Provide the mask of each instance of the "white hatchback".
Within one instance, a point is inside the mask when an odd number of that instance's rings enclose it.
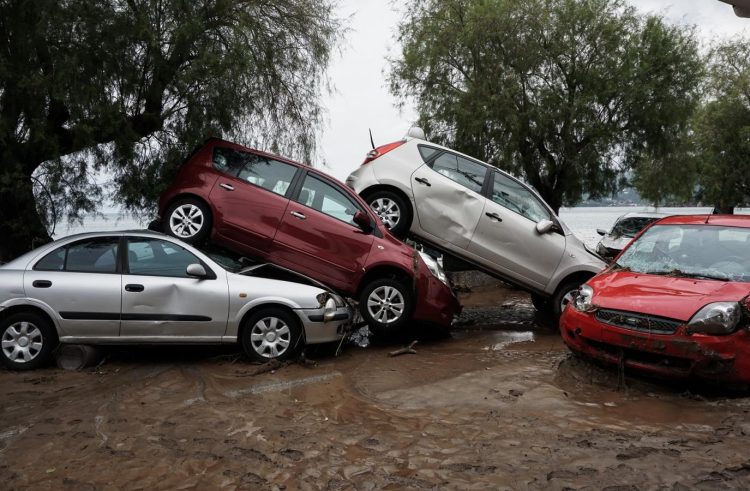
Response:
[[[537,308],[550,310],[558,316],[573,292],[583,283],[605,267],[605,263],[579,240],[531,187],[502,171],[476,159],[417,137],[422,131],[414,128],[405,139],[373,149],[360,167],[348,176],[346,183],[366,200],[393,234],[400,238],[410,235],[489,274],[529,291]]]

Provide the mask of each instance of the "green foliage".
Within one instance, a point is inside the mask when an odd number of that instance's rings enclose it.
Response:
[[[594,199],[617,191],[625,182],[624,174],[644,161],[658,162],[675,151],[675,135],[683,134],[697,101],[696,89],[703,69],[692,30],[666,25],[661,18],[639,16],[621,0],[419,0],[411,6],[398,34],[404,50],[391,64],[391,90],[404,99],[415,98],[421,124],[431,138],[525,178],[554,209],[579,202],[585,192]]]
[[[182,159],[208,136],[224,136],[261,147],[275,147],[307,161],[314,154],[316,130],[320,123],[319,94],[326,86],[325,74],[331,50],[341,30],[330,0],[0,0],[0,198],[30,201],[17,193],[19,185],[29,192],[31,174],[46,182],[60,210],[72,216],[93,209],[101,197],[101,186],[92,181],[92,176],[114,176],[115,200],[134,210],[153,209],[154,201]],[[26,226],[0,213],[3,235],[20,233]],[[35,216],[32,200],[19,208]]]
[[[709,75],[705,88],[706,100],[696,118],[695,142],[699,165],[698,169],[699,197],[705,202],[726,210],[750,203],[750,43],[746,38],[725,43],[714,48],[710,54]]]

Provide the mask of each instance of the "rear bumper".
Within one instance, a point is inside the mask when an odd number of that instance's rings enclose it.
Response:
[[[374,172],[374,166],[370,164],[365,164],[353,171],[346,179],[345,183],[359,195],[363,190],[375,185],[379,184]]]
[[[674,334],[653,334],[626,329],[599,322],[592,313],[582,313],[569,306],[560,319],[560,329],[563,340],[572,351],[611,365],[623,364],[626,368],[668,379],[683,379],[696,378],[727,383],[750,384],[750,334],[747,329],[741,329],[731,335],[721,336],[699,335],[686,335],[682,327]]]
[[[416,320],[431,323],[448,329],[452,324],[454,320],[461,312],[462,308],[458,300],[450,288],[428,272],[429,273],[420,275],[417,286],[416,297],[417,298],[415,311],[413,317]]]

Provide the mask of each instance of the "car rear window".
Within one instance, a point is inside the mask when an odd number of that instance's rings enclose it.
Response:
[[[423,145],[418,145],[419,151],[424,162],[427,162],[439,152],[440,150],[436,148]]]
[[[273,192],[279,195],[285,195],[297,170],[295,166],[272,159],[250,153],[222,147],[214,147],[213,162],[215,168],[220,171],[229,174],[247,182]]]

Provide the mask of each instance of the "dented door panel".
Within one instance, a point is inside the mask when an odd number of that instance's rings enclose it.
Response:
[[[464,249],[468,247],[484,207],[485,198],[480,194],[472,191],[456,183],[447,177],[436,172],[425,164],[412,173],[411,184],[414,195],[419,227],[423,233],[440,245],[448,243]]]

